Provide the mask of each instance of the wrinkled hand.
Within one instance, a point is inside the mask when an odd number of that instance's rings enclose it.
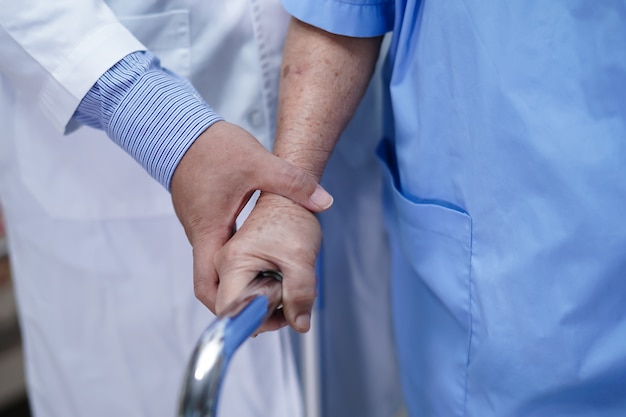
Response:
[[[325,210],[332,204],[332,198],[307,174],[265,150],[261,144],[245,130],[226,122],[217,122],[205,131],[188,150],[175,170],[171,184],[171,193],[174,207],[193,249],[194,275],[194,290],[196,297],[215,313],[215,303],[218,285],[218,276],[214,268],[214,255],[232,235],[236,217],[255,190],[261,190],[285,196],[303,206],[302,212]]]
[[[280,271],[283,275],[282,292],[283,309],[268,320],[261,328],[259,332],[278,329],[288,324],[300,332],[306,332],[310,326],[310,315],[316,295],[316,283],[315,266],[321,239],[321,229],[317,219],[313,213],[292,201],[277,195],[263,193],[252,212],[241,228],[223,248],[219,250],[215,258],[215,266],[220,278],[216,307],[219,312],[229,305],[256,275],[259,271],[271,269]]]

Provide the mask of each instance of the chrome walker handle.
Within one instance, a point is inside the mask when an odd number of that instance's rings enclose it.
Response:
[[[282,297],[282,274],[277,271],[269,270],[260,272],[257,276],[242,292],[240,296],[225,309],[223,313],[219,314],[214,322],[210,324],[200,337],[193,351],[185,373],[179,403],[178,417],[216,417],[217,407],[221,385],[229,363],[235,352],[247,338],[253,335],[256,331],[272,314],[279,307]]]

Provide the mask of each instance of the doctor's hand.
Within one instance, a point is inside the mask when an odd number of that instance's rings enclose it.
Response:
[[[310,326],[310,316],[317,292],[317,281],[315,273],[315,266],[321,239],[321,229],[317,219],[313,213],[290,200],[274,194],[262,193],[254,209],[241,228],[217,254],[215,264],[220,280],[216,303],[218,313],[231,303],[261,270],[277,270],[283,274],[282,291],[282,299],[283,309],[274,314],[261,328],[259,332],[275,330],[288,324],[298,332],[306,332]]]
[[[226,122],[221,121],[214,124],[199,136],[183,157],[174,173],[171,184],[172,201],[177,215],[184,228],[193,250],[194,290],[196,297],[214,313],[218,284],[218,276],[214,267],[214,256],[232,235],[236,217],[255,190],[266,191],[287,197],[302,215],[314,216],[308,211],[323,211],[332,205],[332,198],[312,177],[283,160],[273,155],[245,130]]]

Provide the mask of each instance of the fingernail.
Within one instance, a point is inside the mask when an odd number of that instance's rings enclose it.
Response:
[[[297,315],[295,322],[295,324],[297,328],[297,330],[302,331],[306,331],[309,329],[310,323],[310,314],[302,314],[298,316]]]
[[[333,198],[324,188],[319,185],[318,184],[314,192],[310,197],[310,201],[321,209],[324,210],[328,209],[333,203]]]

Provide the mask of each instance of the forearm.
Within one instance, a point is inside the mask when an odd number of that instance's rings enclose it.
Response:
[[[282,65],[276,138],[274,148],[274,153],[313,175],[316,180],[320,179],[326,163],[341,133],[352,116],[368,85],[376,64],[382,37],[366,38],[355,38],[335,35],[316,28],[293,18],[288,31],[285,45]]]

